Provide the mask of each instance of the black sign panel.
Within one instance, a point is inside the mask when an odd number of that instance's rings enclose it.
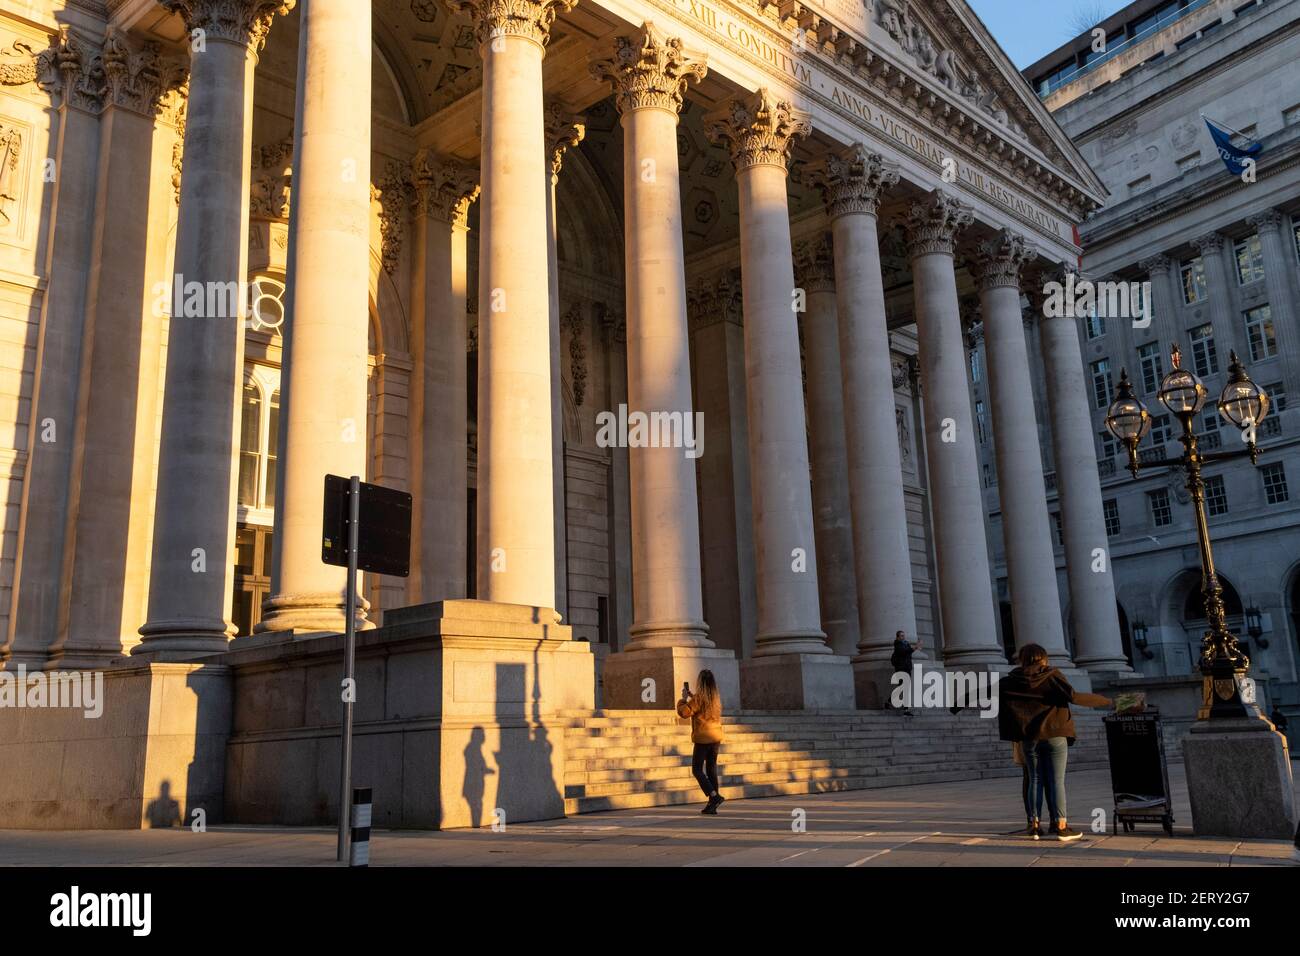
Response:
[[[1105,721],[1112,785],[1118,801],[1121,794],[1134,798],[1138,801],[1168,800],[1167,772],[1159,719],[1153,713],[1129,716],[1106,716]]]
[[[361,482],[360,491],[357,568],[366,572],[405,577],[409,575],[412,499],[409,493]],[[322,549],[323,563],[342,566],[348,565],[349,479],[328,474],[325,479]]]

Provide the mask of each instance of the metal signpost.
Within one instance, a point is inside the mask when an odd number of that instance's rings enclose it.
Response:
[[[322,550],[323,563],[346,567],[343,717],[341,732],[341,773],[339,799],[338,861],[345,864],[349,860],[352,735],[353,724],[356,590],[357,570],[406,577],[409,573],[412,498],[410,494],[362,482],[357,475],[347,479],[333,475],[325,475]]]

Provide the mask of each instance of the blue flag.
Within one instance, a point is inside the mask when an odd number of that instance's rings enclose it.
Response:
[[[1203,117],[1224,163],[1230,173],[1239,179],[1250,165],[1246,160],[1255,158],[1262,150],[1262,145],[1251,140],[1249,146],[1243,148],[1232,144],[1232,131],[1214,122],[1207,117]]]

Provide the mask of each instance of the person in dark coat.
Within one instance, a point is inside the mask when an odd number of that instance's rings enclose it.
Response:
[[[1080,840],[1082,833],[1068,826],[1065,777],[1068,749],[1077,736],[1069,705],[1105,708],[1112,706],[1113,700],[1101,695],[1075,691],[1060,670],[1050,665],[1046,650],[1036,643],[1022,647],[1018,656],[1019,666],[999,681],[999,727],[1001,739],[1019,743],[1023,752],[1025,771],[1023,790],[1028,825],[1026,834],[1036,840],[1045,834],[1039,823],[1036,795],[1041,781],[1051,816],[1051,825],[1047,834],[1060,841]]]
[[[894,673],[904,673],[910,676],[912,671],[912,659],[914,652],[920,649],[922,645],[922,641],[918,638],[915,645],[906,640],[906,632],[902,630],[897,630],[890,661]],[[906,700],[900,710],[904,716],[913,716]]]

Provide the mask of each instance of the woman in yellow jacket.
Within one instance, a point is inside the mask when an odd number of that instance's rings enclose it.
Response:
[[[724,799],[719,792],[717,761],[719,746],[723,740],[721,699],[714,676],[710,670],[705,669],[699,673],[697,683],[698,691],[692,695],[688,687],[684,688],[684,697],[676,704],[679,717],[691,719],[693,744],[692,773],[709,800],[702,813],[714,816]]]

